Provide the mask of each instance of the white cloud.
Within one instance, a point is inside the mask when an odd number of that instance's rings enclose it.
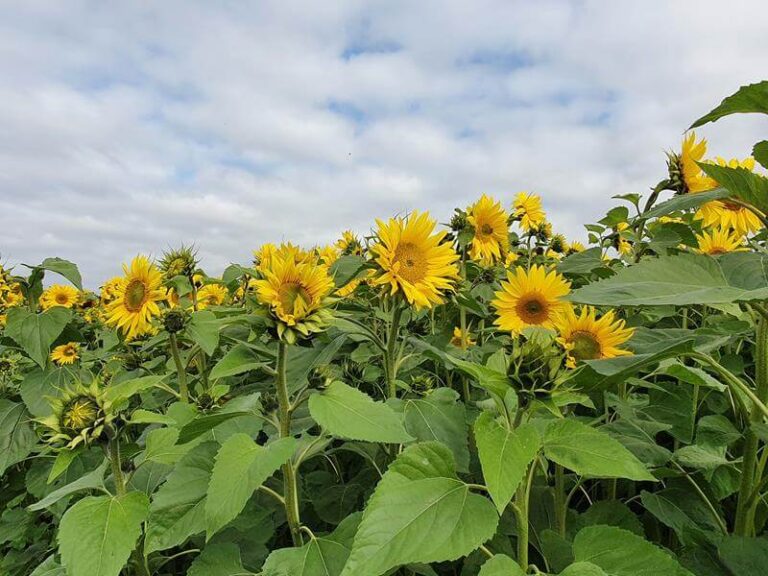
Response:
[[[601,217],[612,194],[645,191],[665,175],[663,150],[678,146],[684,127],[742,84],[759,80],[768,51],[764,38],[765,4],[756,0],[731,3],[727,20],[713,17],[723,6],[714,0],[670,2],[517,1],[502,0],[407,2],[148,2],[97,4],[84,0],[60,4],[41,1],[4,5],[0,25],[0,249],[3,259],[32,263],[52,254],[78,261],[90,286],[96,286],[137,252],[158,254],[167,247],[195,240],[210,272],[218,272],[230,261],[248,261],[251,249],[266,241],[290,240],[306,244],[332,240],[344,227],[366,232],[376,219],[419,207],[446,221],[455,205],[466,205],[484,191],[509,201],[521,189],[539,191],[557,229],[580,236],[582,223]],[[726,119],[703,130],[716,154],[745,156],[768,127],[765,119],[749,117]]]

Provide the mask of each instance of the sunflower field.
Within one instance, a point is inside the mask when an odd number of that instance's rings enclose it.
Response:
[[[623,194],[600,221],[588,225],[586,246],[553,231],[537,195],[525,192],[501,200],[484,194],[441,225],[423,210],[376,222],[365,237],[348,231],[330,246],[262,245],[249,263],[231,265],[217,278],[202,271],[193,247],[180,246],[153,260],[139,254],[96,293],[85,290],[76,264],[53,256],[34,266],[0,267],[0,576],[37,576],[416,576],[765,576],[768,572],[768,180],[768,141],[758,142],[747,159],[709,158],[706,142],[689,129],[679,149],[667,155],[668,173],[646,194]],[[691,126],[691,130],[734,113],[768,113],[768,81],[743,87]]]

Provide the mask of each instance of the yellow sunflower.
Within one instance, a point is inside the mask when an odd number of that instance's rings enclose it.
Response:
[[[469,253],[471,258],[486,265],[491,265],[502,258],[509,248],[508,216],[499,202],[484,194],[476,203],[469,207],[467,214],[467,219],[474,229],[474,233]]]
[[[258,300],[269,307],[273,315],[278,321],[278,330],[281,337],[284,333],[290,342],[294,337],[289,329],[295,329],[304,336],[323,330],[330,316],[324,308],[327,303],[326,299],[334,288],[334,284],[326,266],[312,262],[297,262],[291,253],[276,254],[271,258],[269,268],[261,270],[265,278],[255,281]]]
[[[732,228],[737,234],[746,235],[757,231],[762,227],[762,223],[756,214],[750,210],[738,204],[723,199],[704,203],[695,214],[695,218],[702,221],[703,227],[711,227]],[[742,168],[752,171],[755,165],[754,159],[750,157],[743,160],[734,159],[727,161],[722,158],[717,158],[715,162],[721,166],[727,166],[733,168]],[[713,183],[712,188],[718,185],[714,180],[710,179]]]
[[[43,310],[47,310],[53,307],[58,306],[67,308],[71,308],[78,303],[80,295],[79,291],[75,288],[71,286],[58,284],[50,287],[43,292],[39,299],[40,304]]]
[[[716,255],[730,252],[747,250],[743,243],[743,236],[728,229],[719,228],[706,230],[700,235],[696,235],[698,246],[698,251],[705,254]]]
[[[390,295],[402,292],[409,304],[418,308],[430,308],[434,305],[442,303],[444,292],[452,289],[455,281],[459,279],[459,271],[456,263],[459,257],[450,244],[444,241],[447,232],[434,232],[436,222],[430,218],[429,214],[415,211],[406,218],[392,218],[387,223],[377,219],[378,228],[376,234],[377,241],[370,249],[381,274],[372,280],[374,285],[390,285]]]
[[[517,195],[513,204],[513,216],[519,220],[521,228],[526,231],[531,231],[537,228],[540,224],[545,223],[546,215],[542,207],[541,200],[539,196],[525,192],[522,192]]]
[[[101,286],[100,297],[103,304],[109,303],[115,300],[119,293],[119,289],[123,281],[123,277],[117,276],[108,280]]]
[[[342,233],[342,237],[336,242],[336,247],[340,250],[343,255],[355,255],[362,256],[364,251],[362,244],[355,234],[351,230],[347,230]]]
[[[505,258],[505,265],[507,268],[511,267],[518,261],[520,257],[518,253],[516,252],[508,252]]]
[[[502,282],[500,290],[495,293],[496,298],[490,303],[496,310],[498,316],[495,323],[500,329],[516,334],[529,326],[540,326],[546,328],[553,328],[556,315],[571,305],[562,299],[570,291],[570,283],[555,271],[547,272],[543,266],[535,265],[528,271],[520,267],[507,272],[507,280]]]
[[[278,246],[271,243],[266,243],[257,250],[254,251],[254,264],[258,270],[268,269],[272,267],[272,260],[276,257],[284,258],[289,257],[298,263],[313,260],[317,260],[317,255],[298,246],[291,243],[282,243]]]
[[[464,333],[460,327],[454,327],[452,339],[450,340],[450,344],[458,348],[465,349],[470,346],[474,346],[476,342],[471,338],[471,335],[467,329]]]
[[[582,243],[577,241],[574,241],[569,244],[567,252],[570,254],[575,253],[582,252],[585,250],[585,246]]]
[[[619,356],[631,355],[631,352],[619,347],[632,337],[634,330],[630,328],[625,328],[624,320],[616,319],[613,311],[608,312],[598,319],[594,308],[590,306],[583,306],[578,316],[572,307],[565,308],[557,317],[555,321],[555,327],[559,334],[557,341],[565,348],[567,355],[567,366],[573,368],[577,361],[611,358]]]
[[[133,259],[130,266],[124,265],[123,269],[125,274],[117,289],[117,294],[114,300],[107,305],[107,324],[118,327],[130,339],[153,332],[152,318],[160,314],[158,302],[166,299],[166,292],[162,284],[162,274],[145,256],[138,256]]]
[[[229,294],[228,290],[223,285],[214,283],[215,284],[208,284],[199,289],[197,293],[197,300],[198,310],[202,310],[210,306],[218,306],[223,304],[226,300]]]
[[[6,285],[5,290],[0,290],[0,305],[9,308],[19,306],[24,303],[24,296],[21,285],[17,283]]]
[[[79,359],[79,344],[75,342],[69,342],[69,343],[57,346],[51,351],[50,358],[56,365],[67,365],[72,364]]]
[[[625,237],[624,233],[628,231],[630,225],[626,222],[621,222],[616,225],[615,231],[617,235],[614,243],[618,252],[623,255],[629,255],[632,251],[632,243]]]
[[[712,189],[716,187],[717,183],[706,175],[701,169],[697,163],[702,161],[707,149],[707,142],[704,138],[697,142],[695,132],[691,132],[683,141],[680,159],[681,169],[684,183],[688,192],[700,192]]]

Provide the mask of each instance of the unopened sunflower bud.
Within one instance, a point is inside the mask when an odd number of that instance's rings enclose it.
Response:
[[[164,328],[168,333],[173,334],[181,332],[186,326],[188,319],[188,313],[179,307],[176,307],[166,312],[163,319]]]

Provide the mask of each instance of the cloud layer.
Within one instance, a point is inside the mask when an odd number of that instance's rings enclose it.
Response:
[[[600,218],[611,195],[645,191],[665,175],[664,150],[678,146],[684,127],[742,84],[760,80],[768,54],[765,32],[768,8],[759,0],[731,3],[726,20],[712,16],[724,9],[721,2],[462,1],[276,2],[46,2],[41,0],[0,7],[0,252],[3,261],[34,263],[54,255],[78,261],[89,286],[95,287],[137,252],[158,254],[166,247],[195,241],[209,273],[218,273],[231,261],[247,262],[252,248],[268,241],[289,240],[307,245],[333,240],[346,227],[365,234],[375,219],[417,208],[430,210],[443,220],[485,191],[509,202],[520,189],[539,192],[556,228],[578,237],[582,223]],[[768,127],[766,120],[748,117],[724,120],[704,130],[714,154],[745,157]]]

